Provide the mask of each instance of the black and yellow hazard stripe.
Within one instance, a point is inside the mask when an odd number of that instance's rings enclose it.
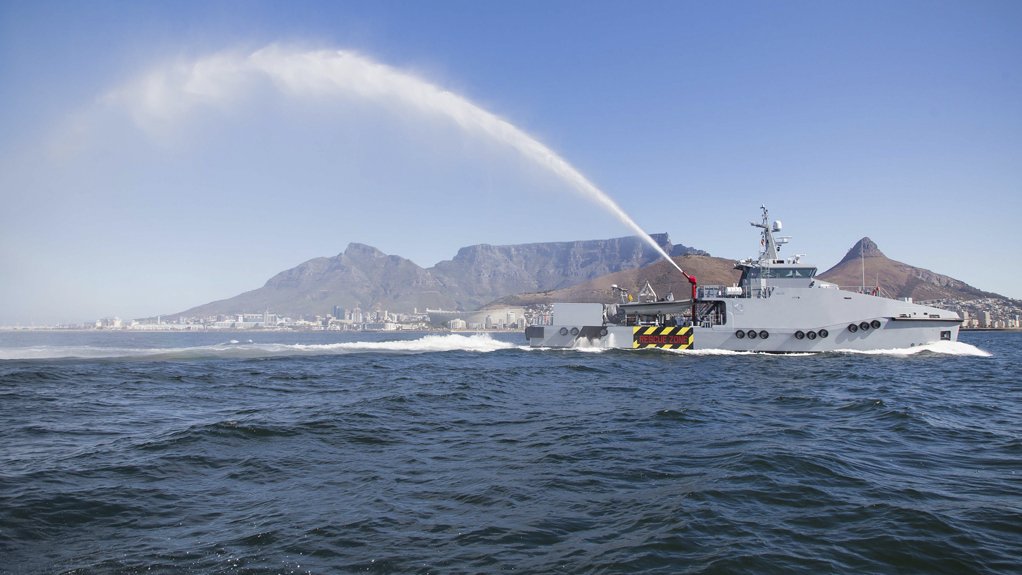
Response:
[[[691,349],[693,342],[692,327],[637,326],[633,328],[633,348],[643,348],[654,347],[664,349]]]

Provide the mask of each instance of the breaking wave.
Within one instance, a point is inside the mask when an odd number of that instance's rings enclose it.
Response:
[[[514,344],[494,339],[489,334],[447,334],[443,335],[427,335],[417,339],[378,341],[364,341],[312,344],[264,343],[234,340],[212,345],[169,348],[145,348],[82,346],[38,346],[0,349],[0,360],[102,359],[186,360],[196,359],[237,358],[241,359],[298,356],[330,355],[356,353],[402,353],[406,354],[462,351],[482,353],[518,348]]]
[[[273,343],[232,340],[216,344],[199,346],[147,348],[78,345],[64,346],[45,345],[41,346],[0,348],[0,360],[51,360],[55,359],[140,360],[164,361],[225,358],[248,359],[299,356],[337,355],[358,353],[409,354],[460,352],[486,353],[503,350],[574,352],[592,354],[608,352],[666,353],[687,356],[734,356],[777,355],[764,352],[709,349],[668,350],[649,348],[638,350],[605,348],[592,345],[582,345],[572,348],[533,348],[497,339],[485,334],[459,334],[427,335],[414,339],[396,339],[380,341],[361,341],[322,343]],[[871,350],[855,350],[847,349],[825,352],[783,354],[788,357],[816,356],[829,353],[838,354],[908,357],[925,353],[969,357],[990,357],[991,354],[971,344],[958,341],[954,342],[937,342],[908,348]]]
[[[992,357],[990,353],[970,344],[959,341],[942,341],[906,348],[871,350],[854,350],[848,349],[836,350],[837,353],[868,355],[901,356],[912,356],[927,352],[945,355],[981,357]]]

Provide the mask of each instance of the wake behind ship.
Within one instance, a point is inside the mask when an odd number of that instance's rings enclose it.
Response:
[[[750,222],[761,231],[761,250],[757,258],[737,261],[734,267],[742,272],[739,282],[734,286],[698,285],[695,277],[685,274],[692,287],[689,300],[658,299],[647,284],[637,301],[630,301],[626,290],[613,286],[622,303],[554,303],[551,324],[528,326],[525,333],[531,347],[568,348],[572,347],[623,348],[708,349],[780,353],[855,350],[901,349],[942,341],[957,341],[961,320],[957,313],[880,295],[879,290],[859,288],[852,292],[816,278],[817,267],[801,262],[801,256],[780,258],[777,249],[790,239],[773,235],[781,230],[781,222],[769,223],[767,208],[762,207],[762,223]]]

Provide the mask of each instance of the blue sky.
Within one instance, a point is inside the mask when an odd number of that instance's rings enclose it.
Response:
[[[494,131],[498,119],[547,146],[621,206],[642,228],[726,258],[750,257],[759,246],[750,222],[765,203],[793,238],[789,249],[824,269],[837,262],[860,237],[870,236],[890,258],[962,279],[979,288],[1022,299],[1017,251],[1022,239],[1022,2],[451,2],[0,2],[0,325],[163,315],[259,287],[275,273],[359,241],[430,267],[462,246],[619,237],[632,231],[568,181]]]

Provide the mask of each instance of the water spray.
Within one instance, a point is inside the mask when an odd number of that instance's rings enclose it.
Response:
[[[135,119],[144,125],[146,118],[164,121],[197,105],[219,105],[243,97],[248,80],[267,79],[283,94],[298,97],[319,97],[345,93],[372,99],[391,99],[424,112],[444,116],[466,131],[480,133],[511,147],[528,159],[554,173],[579,194],[607,210],[685,276],[691,284],[695,300],[695,278],[687,274],[652,237],[648,234],[611,198],[551,149],[516,126],[459,95],[441,88],[413,75],[373,61],[354,52],[325,50],[305,51],[272,45],[250,53],[223,53],[169,67],[148,75],[136,85],[112,94],[113,98],[129,105]]]

